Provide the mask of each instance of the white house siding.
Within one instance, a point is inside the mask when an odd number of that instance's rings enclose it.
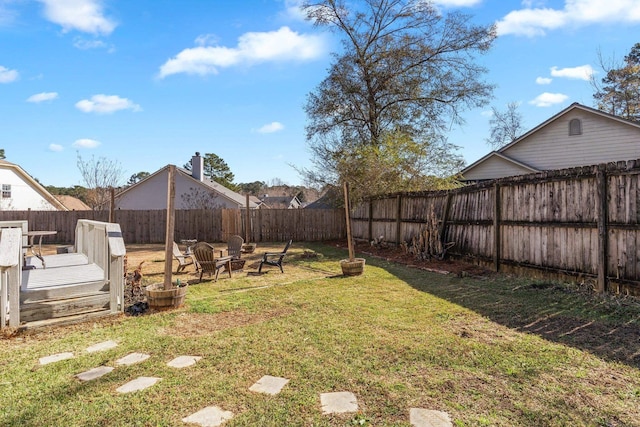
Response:
[[[168,170],[164,169],[153,175],[139,184],[118,196],[116,203],[117,209],[130,210],[157,210],[166,209],[167,205],[168,182]],[[196,199],[200,196],[204,197],[205,192],[209,191],[205,185],[194,180],[179,173],[175,173],[175,189],[176,193],[175,206],[176,209],[189,209],[196,208],[193,203],[188,201],[189,197],[183,197],[183,195],[191,195],[191,200]],[[212,201],[215,207],[224,208],[239,208],[238,204],[222,196],[218,196]]]
[[[491,156],[471,170],[464,174],[464,179],[470,181],[482,180],[499,178],[516,175],[531,173],[531,170],[518,165],[496,156]]]
[[[57,210],[57,208],[48,201],[16,172],[13,168],[0,168],[0,189],[2,184],[6,184],[11,185],[11,198],[4,198],[0,193],[0,210],[26,210],[30,209],[35,210]]]
[[[596,164],[607,162],[634,159],[640,158],[640,129],[634,126],[579,109],[575,109],[545,126],[536,132],[501,152],[505,156],[524,163],[540,170],[549,170]],[[569,136],[569,121],[575,118],[581,119],[582,134]]]

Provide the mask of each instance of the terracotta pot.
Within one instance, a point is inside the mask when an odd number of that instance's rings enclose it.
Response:
[[[353,260],[345,259],[341,260],[340,263],[342,270],[344,276],[353,276],[362,274],[364,269],[365,261],[367,261],[363,258],[354,258]]]
[[[152,284],[145,287],[145,293],[149,307],[160,310],[180,307],[184,302],[186,295],[188,286],[186,284],[167,290],[164,289],[164,285],[161,283],[155,283],[157,284]]]

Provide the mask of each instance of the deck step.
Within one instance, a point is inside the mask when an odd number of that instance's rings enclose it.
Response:
[[[122,313],[113,313],[109,310],[97,309],[98,310],[88,311],[84,313],[60,318],[47,319],[22,323],[19,327],[20,330],[33,329],[54,326],[59,326],[79,323],[98,318],[115,315],[119,315]]]
[[[20,299],[21,303],[34,303],[44,301],[71,298],[85,296],[103,292],[109,293],[109,284],[102,280],[96,281],[80,283],[63,286],[55,286],[39,288],[20,292]]]
[[[109,292],[99,292],[93,294],[70,298],[60,299],[51,299],[47,300],[26,302],[21,304],[20,315],[20,320],[26,322],[30,322],[48,319],[54,319],[77,315],[95,311],[109,309],[110,305],[110,296]]]

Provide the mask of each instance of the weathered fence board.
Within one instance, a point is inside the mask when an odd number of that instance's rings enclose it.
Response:
[[[346,234],[344,210],[340,209],[283,209],[281,210],[253,210],[249,212],[251,228],[249,235],[252,242],[276,241],[285,241],[291,239],[295,241],[315,241],[344,239]],[[174,240],[191,239],[212,242],[226,241],[230,235],[245,236],[245,224],[246,210],[221,209],[211,210],[200,209],[196,210],[176,210]],[[57,230],[57,235],[43,237],[43,243],[74,244],[75,228],[78,219],[88,219],[102,221],[108,221],[108,211],[0,211],[0,220],[19,220],[28,219],[30,230]],[[166,211],[162,210],[116,210],[114,221],[120,224],[124,241],[129,244],[162,243],[165,237]]]
[[[447,253],[492,264],[497,270],[502,265],[519,268],[524,267],[579,277],[593,277],[597,279],[597,289],[605,290],[640,293],[640,160],[583,167],[501,179],[496,181],[469,186],[447,192],[400,193],[375,198],[362,204],[354,209],[354,237],[365,239],[382,237],[389,242],[410,241],[433,213],[438,218],[444,242],[456,242]]]

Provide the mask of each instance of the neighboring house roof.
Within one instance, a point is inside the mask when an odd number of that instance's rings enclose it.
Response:
[[[69,210],[78,210],[76,211],[85,210],[91,210],[91,207],[89,206],[81,200],[75,197],[67,195],[56,195],[55,198],[59,201]]]
[[[56,209],[64,211],[69,210],[39,183],[24,170],[19,165],[0,159],[0,168],[11,169],[26,183],[35,191]]]
[[[343,199],[339,189],[336,187],[331,187],[319,198],[313,202],[308,204],[303,208],[308,209],[327,209],[342,208],[344,203],[344,199]]]
[[[259,199],[264,203],[266,207],[274,209],[296,209],[301,207],[301,203],[296,196],[271,196],[265,195]]]
[[[194,178],[191,172],[182,168],[176,167],[176,173],[188,180],[194,185],[206,191],[213,191],[219,196],[236,205],[240,208],[245,208],[246,202],[246,196],[238,193],[220,184],[205,177],[201,180]],[[141,187],[144,187],[145,183],[150,181],[158,175],[168,170],[170,165],[166,165],[166,166],[151,174],[149,176],[125,189],[115,196],[117,199],[128,193],[136,191]],[[249,204],[250,209],[257,209],[257,204],[250,199]],[[176,193],[176,198],[180,197],[180,195]]]
[[[465,180],[490,179],[535,172],[614,161],[633,159],[640,157],[640,124],[578,103],[574,103],[548,119],[505,146],[484,156],[461,171]],[[575,118],[579,119],[582,127],[583,120],[585,128],[575,135],[570,135],[567,125]]]

